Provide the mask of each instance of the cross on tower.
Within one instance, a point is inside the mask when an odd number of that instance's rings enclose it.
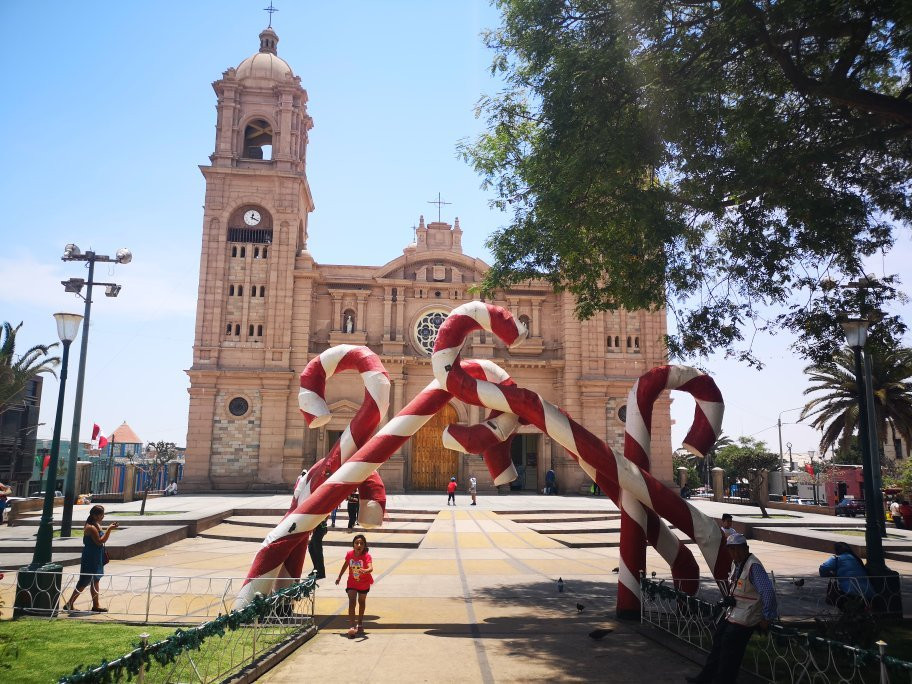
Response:
[[[264,9],[269,15],[269,21],[268,28],[271,28],[272,14],[280,10],[273,7],[272,0],[270,0],[270,7]]]
[[[438,223],[441,222],[441,210],[443,205],[449,205],[453,203],[443,201],[441,198],[441,193],[438,192],[438,199],[426,202],[429,203],[436,204],[438,207]]]

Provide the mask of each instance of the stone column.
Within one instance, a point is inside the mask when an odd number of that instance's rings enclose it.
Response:
[[[262,399],[262,404],[257,475],[257,482],[269,484],[283,484],[282,469],[284,450],[286,419],[286,405],[288,393],[288,389],[264,389],[260,392]]]
[[[212,387],[204,387],[196,386],[189,389],[190,398],[186,456],[183,484],[187,491],[210,491],[213,487],[210,477],[211,457],[211,449],[213,434],[213,423],[215,412],[216,389]]]
[[[724,495],[724,472],[722,468],[718,467],[714,467],[711,471],[711,475],[713,494],[713,500],[717,502],[721,502]]]

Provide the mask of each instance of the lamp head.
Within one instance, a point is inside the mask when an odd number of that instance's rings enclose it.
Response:
[[[57,325],[58,336],[61,341],[67,343],[72,342],[78,334],[81,323],[83,319],[83,315],[68,313],[55,313],[54,315]]]
[[[123,286],[116,284],[110,284],[106,286],[105,293],[106,297],[117,297]]]
[[[79,294],[85,284],[85,279],[79,278],[71,278],[65,281],[61,281],[65,288],[65,292],[69,292]]]
[[[849,318],[841,322],[849,347],[858,348],[864,347],[867,337],[869,321],[859,318]]]
[[[78,246],[72,243],[70,243],[65,246],[64,253],[62,259],[66,260],[70,259],[81,256],[81,251]]]
[[[119,248],[116,253],[116,263],[125,265],[132,261],[132,252],[127,248]]]

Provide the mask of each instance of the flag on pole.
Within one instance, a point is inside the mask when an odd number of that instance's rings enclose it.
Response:
[[[93,424],[92,438],[92,442],[97,442],[97,449],[101,450],[110,442],[100,429],[100,426],[97,424]]]
[[[806,465],[805,463],[805,469],[812,477],[815,474],[813,465],[811,463],[807,463]]]
[[[43,458],[43,462],[42,466],[41,475],[43,476],[50,463],[50,454],[45,454]]]

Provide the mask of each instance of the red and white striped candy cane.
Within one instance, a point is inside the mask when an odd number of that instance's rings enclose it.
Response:
[[[636,499],[676,526],[696,542],[716,578],[724,579],[730,566],[730,557],[724,546],[721,531],[712,519],[704,515],[631,461],[615,455],[607,445],[555,406],[531,391],[516,387],[500,386],[471,377],[461,366],[459,354],[466,338],[473,330],[484,329],[494,334],[511,347],[522,340],[527,331],[504,309],[480,302],[470,302],[452,311],[439,330],[432,359],[432,367],[439,382],[455,396],[465,402],[515,414],[541,429],[569,451],[579,455],[581,468],[596,482],[600,475],[620,488],[631,492]]]
[[[390,383],[389,378],[378,356],[367,347],[350,345],[339,345],[325,351],[308,363],[300,378],[299,406],[308,424],[312,427],[323,426],[332,418],[324,399],[326,379],[338,372],[354,370],[360,374],[365,387],[364,399],[357,413],[327,457],[314,465],[296,489],[296,510],[309,498],[343,458],[352,455],[357,447],[367,442],[388,409]],[[268,593],[276,586],[277,578],[283,578],[278,584],[287,584],[290,578],[300,577],[313,525],[297,534],[274,539],[268,535],[254,559],[242,591],[251,598],[255,592]],[[373,473],[379,484],[379,498],[376,485],[369,494],[380,499],[373,504],[379,512],[381,522],[385,503],[385,493],[378,475]],[[280,529],[293,513],[292,509],[279,524]]]
[[[724,407],[721,394],[712,378],[695,368],[679,365],[666,365],[651,369],[637,380],[628,394],[625,427],[624,457],[646,471],[650,471],[651,432],[654,403],[665,389],[689,392],[696,400],[695,418],[685,441],[685,448],[701,456],[712,446],[720,433]],[[646,568],[645,544],[651,524],[650,511],[627,490],[621,493],[621,530],[617,614],[634,617],[640,614],[640,575]],[[659,552],[663,555],[691,555],[688,548],[663,524],[660,528]],[[684,590],[696,589],[698,574],[685,578]]]
[[[509,440],[519,421],[514,414],[503,413],[479,425],[467,426],[452,425],[444,433],[444,445],[455,450],[471,453],[481,453],[487,458],[497,455],[511,464]],[[675,585],[683,591],[694,594],[699,586],[699,567],[690,550],[653,511],[635,502],[643,512],[646,539],[669,564]],[[621,504],[621,489],[599,472],[596,480],[605,494],[620,508]],[[567,452],[579,463],[579,456],[571,451]],[[512,477],[503,481],[508,482],[516,477],[514,468]]]
[[[251,570],[245,583],[235,600],[235,609],[248,605],[256,593],[268,593],[274,585],[270,576],[272,564],[266,558],[268,549],[294,544],[296,539],[313,529],[413,435],[452,399],[452,395],[444,390],[435,379],[395,416],[389,421],[361,448],[343,463],[267,536],[254,562],[258,572]],[[485,371],[486,364],[469,361],[464,363],[466,372],[481,378],[489,378]],[[323,414],[304,412],[308,423]]]

